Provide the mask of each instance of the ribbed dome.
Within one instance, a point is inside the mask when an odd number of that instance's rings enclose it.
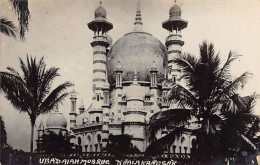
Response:
[[[63,114],[59,112],[56,111],[52,113],[47,117],[46,123],[46,127],[49,128],[66,128],[67,126],[67,121]]]
[[[169,11],[170,18],[175,17],[173,16],[177,17],[176,16],[178,17],[179,16],[180,18],[181,14],[181,9],[179,5],[176,4],[172,6]]]
[[[127,34],[121,38],[117,41],[115,43],[111,48],[108,54],[108,80],[111,85],[115,83],[115,74],[114,72],[117,66],[119,60],[124,72],[122,73],[123,81],[133,81],[134,75],[134,71],[137,70],[138,81],[143,81],[150,82],[150,71],[154,60],[158,70],[158,80],[160,83],[163,79],[165,70],[167,67],[167,52],[165,46],[157,39],[148,33],[142,32],[132,32]]]
[[[100,5],[95,11],[95,18],[98,19],[106,19],[107,12],[106,12],[105,8]]]

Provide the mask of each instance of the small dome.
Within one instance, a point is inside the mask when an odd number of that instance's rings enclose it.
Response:
[[[115,69],[115,71],[123,71],[122,65],[121,64],[119,60],[118,63]]]
[[[84,104],[82,99],[81,102],[79,106],[79,109],[85,109]]]
[[[151,71],[157,71],[157,67],[155,63],[155,62],[154,60],[151,68]]]
[[[169,11],[170,18],[175,17],[180,17],[181,15],[181,9],[179,5],[176,4],[172,6]]]
[[[73,99],[77,99],[76,93],[73,88],[73,91],[71,93],[71,97],[69,98]]]
[[[100,5],[95,11],[95,19],[106,19],[107,12],[106,12],[105,8]]]
[[[46,127],[49,128],[66,128],[67,126],[67,121],[63,114],[57,111],[56,111],[52,113],[47,117],[46,123]]]

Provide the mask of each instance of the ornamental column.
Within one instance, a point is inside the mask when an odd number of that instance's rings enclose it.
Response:
[[[88,24],[89,29],[93,31],[94,32],[93,43],[92,41],[91,45],[93,48],[93,95],[92,100],[97,103],[100,107],[102,106],[103,94],[102,87],[103,87],[106,80],[106,74],[107,54],[107,48],[109,44],[107,40],[107,32],[113,28],[113,24],[107,21],[106,20],[106,16],[107,12],[106,12],[105,8],[103,8],[101,2],[100,5],[95,11],[95,19],[89,23]]]
[[[70,128],[72,128],[76,126],[76,115],[77,117],[76,108],[76,104],[77,96],[76,98],[76,93],[73,89],[73,91],[70,98],[71,102],[71,112],[69,113],[70,117]]]
[[[168,79],[175,83],[177,82],[179,77],[181,73],[181,71],[174,63],[174,59],[180,56],[182,48],[183,44],[184,46],[184,41],[182,41],[182,38],[181,31],[186,28],[188,23],[187,21],[182,19],[181,16],[181,8],[176,4],[175,4],[170,8],[169,13],[169,20],[163,22],[162,25],[163,28],[169,31],[169,35],[166,40],[166,42],[165,44],[168,49]]]

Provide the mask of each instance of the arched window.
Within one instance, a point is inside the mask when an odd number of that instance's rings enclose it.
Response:
[[[100,134],[98,134],[97,137],[97,142],[100,143],[101,143],[101,141],[102,139]]]
[[[80,139],[82,138],[78,137],[78,145],[81,145],[82,140]]]
[[[96,117],[96,122],[99,123],[99,117]]]
[[[96,98],[98,102],[100,100],[100,96],[101,95],[97,94],[97,98]]]

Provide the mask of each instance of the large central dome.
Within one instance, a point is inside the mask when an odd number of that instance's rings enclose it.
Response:
[[[138,81],[145,81],[150,82],[150,71],[154,61],[157,67],[158,71],[158,80],[159,84],[163,79],[165,70],[167,67],[167,52],[165,46],[157,39],[151,35],[151,34],[139,31],[135,31],[125,35],[117,41],[115,43],[111,48],[108,54],[108,80],[111,85],[115,83],[115,69],[120,61],[123,71],[122,78],[123,76],[123,81],[133,81],[135,69],[137,72],[137,77]]]

